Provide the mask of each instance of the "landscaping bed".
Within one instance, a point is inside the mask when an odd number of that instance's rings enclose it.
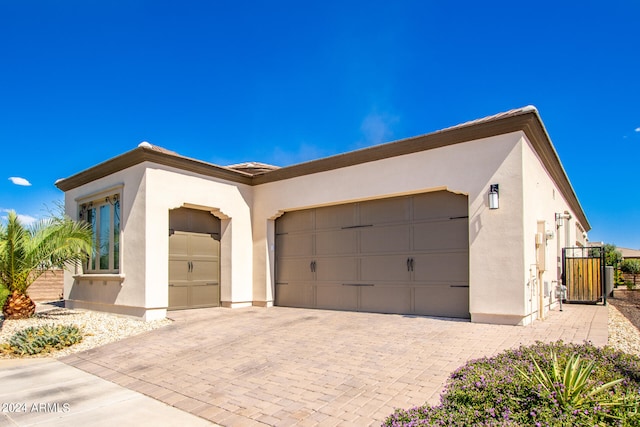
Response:
[[[616,351],[609,347],[599,348],[586,343],[581,345],[558,343],[542,343],[507,351],[495,356],[471,361],[452,373],[442,394],[440,404],[434,406],[426,405],[405,410],[400,409],[386,419],[383,426],[564,426],[589,426],[600,425],[623,426],[640,426],[640,357]]]
[[[616,288],[613,293],[613,297],[609,297],[607,301],[618,309],[639,331],[640,329],[640,289],[636,290],[631,290]]]

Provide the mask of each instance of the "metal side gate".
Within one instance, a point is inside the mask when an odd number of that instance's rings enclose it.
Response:
[[[583,303],[596,303],[601,301],[606,305],[605,280],[604,270],[605,266],[605,253],[603,247],[567,247],[562,250],[562,262],[563,266],[562,279],[563,285],[566,286],[566,302]]]

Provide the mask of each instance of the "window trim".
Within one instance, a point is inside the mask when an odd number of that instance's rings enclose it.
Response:
[[[83,263],[83,273],[77,276],[80,278],[86,278],[82,276],[96,278],[99,276],[105,279],[115,279],[122,282],[125,276],[121,274],[122,268],[122,208],[123,190],[124,186],[122,184],[82,197],[76,198],[78,219],[82,221],[87,221],[87,212],[89,207],[94,208],[98,213],[101,206],[110,205],[109,212],[109,241],[108,258],[109,268],[105,269],[99,269],[100,256],[95,257],[95,261],[99,264],[97,269],[90,269],[91,257],[87,262]],[[118,248],[117,261],[118,259],[118,268],[112,268],[115,262],[116,254],[115,246],[116,242],[114,230],[115,220],[114,211],[116,202],[119,206],[119,218],[117,242]],[[98,238],[100,233],[99,224],[98,220],[98,232],[94,233],[94,237]],[[92,256],[95,256],[96,247],[92,247]]]

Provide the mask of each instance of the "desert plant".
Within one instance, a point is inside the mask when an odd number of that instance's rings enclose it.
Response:
[[[81,341],[83,337],[80,328],[75,325],[56,325],[50,324],[37,327],[30,327],[15,333],[4,348],[5,352],[21,355],[33,355],[45,352],[49,352],[56,349],[61,349],[72,345]]]
[[[535,389],[540,384],[546,393],[554,396],[559,405],[565,409],[582,409],[587,406],[591,406],[596,399],[603,393],[624,380],[620,378],[600,385],[589,380],[596,363],[592,361],[581,360],[578,354],[572,354],[563,371],[560,367],[555,351],[550,350],[551,368],[550,372],[544,371],[533,357],[531,358],[535,368],[532,374],[516,367],[519,374]],[[598,400],[600,404],[606,403],[612,405],[619,401],[615,400],[609,401],[606,396],[604,401]]]
[[[11,293],[2,307],[2,311],[5,319],[16,319],[32,316],[35,310],[35,305],[26,293],[29,286],[44,272],[54,267],[62,268],[67,264],[84,260],[91,249],[92,236],[90,226],[85,223],[76,222],[63,215],[43,220],[37,223],[32,227],[26,227],[21,224],[16,213],[12,211],[8,215],[6,224],[0,222],[0,281]]]

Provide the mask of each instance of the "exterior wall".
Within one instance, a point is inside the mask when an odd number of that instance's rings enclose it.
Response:
[[[221,244],[224,261],[221,265],[221,299],[224,306],[247,305],[252,301],[251,291],[252,287],[251,262],[242,262],[252,257],[250,212],[251,201],[251,188],[217,179],[204,177],[147,163],[143,163],[69,191],[65,193],[65,207],[67,214],[74,218],[78,217],[78,200],[121,185],[121,254],[120,273],[116,275],[81,275],[81,267],[65,273],[64,297],[69,307],[109,311],[151,320],[165,317],[168,302],[168,217],[170,209],[187,206],[211,211],[223,220]]]
[[[525,285],[525,304],[527,317],[523,323],[527,324],[536,319],[544,318],[549,310],[558,302],[555,293],[556,286],[561,283],[561,266],[562,247],[575,246],[577,241],[585,241],[581,232],[578,237],[575,232],[577,223],[576,213],[571,210],[570,206],[545,169],[527,139],[523,138],[522,146],[523,170],[523,210],[524,252],[525,260],[522,281]],[[572,219],[556,221],[555,214],[563,214],[568,211]],[[543,252],[545,256],[544,263],[539,258]],[[536,241],[536,234],[540,235]]]
[[[442,145],[422,151],[368,160],[333,169],[323,168],[295,175],[281,175],[270,182],[243,180],[223,170],[209,176],[209,166],[191,165],[183,170],[180,163],[144,161],[66,191],[65,196],[66,213],[77,219],[79,204],[88,197],[112,194],[116,188],[121,194],[121,247],[120,270],[118,274],[83,275],[81,271],[65,272],[64,296],[70,307],[102,310],[140,317],[149,320],[164,317],[168,303],[168,242],[169,210],[182,207],[206,210],[221,219],[221,305],[228,307],[252,305],[268,306],[273,304],[275,283],[275,219],[287,211],[443,190],[468,195],[469,233],[470,312],[472,322],[527,324],[540,317],[556,302],[553,293],[559,274],[557,260],[562,247],[586,243],[583,226],[550,176],[559,176],[556,169],[547,170],[523,130],[475,140]],[[490,210],[487,202],[490,184],[499,184],[500,209]],[[555,212],[571,214],[571,219],[556,223]],[[541,150],[548,160],[549,150],[543,145]]]
[[[74,271],[65,271],[64,298],[68,307],[108,311],[139,317],[148,318],[145,301],[145,277],[146,263],[138,256],[145,253],[144,231],[145,227],[144,202],[145,196],[145,166],[140,164],[65,192],[65,211],[71,218],[78,218],[80,202],[85,198],[118,188],[121,194],[121,242],[127,237],[127,242],[121,248],[120,272],[116,275],[82,275],[82,268],[78,265]],[[156,317],[161,317],[165,315],[161,310]]]
[[[487,321],[505,323],[518,323],[525,316],[522,277],[524,265],[522,222],[522,152],[520,146],[523,136],[522,131],[376,161],[260,185],[254,188],[253,240],[254,244],[254,264],[253,297],[256,305],[269,305],[273,304],[275,239],[274,234],[274,220],[285,211],[446,189],[468,195],[469,200],[470,266],[470,309],[473,321]],[[500,210],[489,210],[487,197],[489,184],[500,183]]]
[[[252,190],[249,186],[188,173],[166,167],[155,167],[147,169],[146,233],[146,262],[155,267],[149,270],[146,275],[147,289],[147,302],[153,306],[166,307],[168,303],[168,230],[169,210],[183,206],[210,211],[221,220],[221,305],[229,307],[233,306],[252,305],[252,243],[251,220]]]

